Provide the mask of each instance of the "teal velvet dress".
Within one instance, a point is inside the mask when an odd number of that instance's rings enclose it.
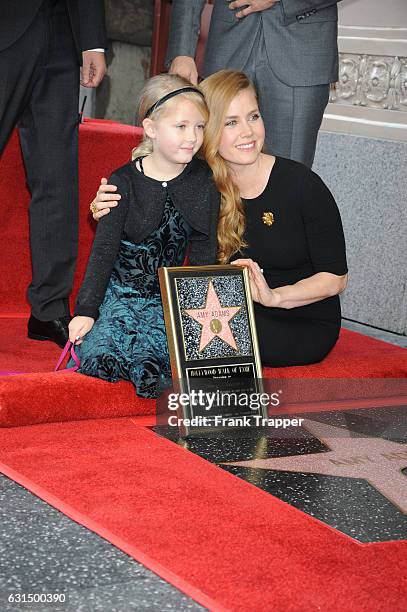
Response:
[[[102,305],[99,310],[99,316],[92,329],[84,338],[82,344],[76,348],[81,364],[79,369],[80,373],[110,381],[129,380],[134,384],[138,395],[151,398],[158,396],[171,377],[165,327],[157,272],[159,267],[168,266],[179,266],[183,264],[191,231],[189,225],[167,195],[160,226],[140,243],[136,244],[126,240],[121,241],[119,250]]]

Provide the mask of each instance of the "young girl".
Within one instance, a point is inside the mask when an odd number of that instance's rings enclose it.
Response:
[[[217,254],[216,231],[220,198],[206,165],[193,157],[202,145],[204,128],[208,117],[208,110],[202,93],[178,75],[159,75],[148,81],[141,94],[139,114],[144,130],[144,141],[133,152],[133,161],[115,171],[109,180],[121,194],[121,204],[99,222],[84,281],[78,295],[74,317],[69,325],[70,341],[80,344],[79,355],[81,363],[79,372],[113,382],[123,379],[131,380],[140,396],[155,397],[159,392],[160,384],[171,377],[157,271],[160,266],[181,266],[190,245],[189,258],[191,265],[215,264]]]

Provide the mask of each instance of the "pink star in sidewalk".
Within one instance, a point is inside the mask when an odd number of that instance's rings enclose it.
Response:
[[[202,352],[207,345],[216,337],[218,337],[237,351],[237,346],[229,322],[239,311],[242,307],[223,307],[220,303],[218,296],[213,286],[212,280],[210,281],[208,287],[205,307],[198,309],[188,309],[184,311],[202,326],[201,333],[199,352]]]
[[[303,426],[326,445],[331,450],[314,454],[294,456],[258,459],[227,463],[227,465],[244,466],[244,467],[305,473],[316,473],[324,475],[362,479],[366,479],[369,483],[405,514],[407,514],[407,479],[401,470],[407,466],[407,444],[393,442],[385,439],[369,437],[365,435],[352,436],[352,432],[344,429],[306,419]]]

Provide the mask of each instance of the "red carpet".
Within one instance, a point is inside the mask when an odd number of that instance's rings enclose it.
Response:
[[[0,220],[0,236],[4,246],[0,269],[0,370],[27,372],[21,375],[0,378],[0,457],[3,472],[80,523],[100,534],[211,610],[359,611],[404,610],[402,581],[407,571],[406,542],[362,545],[194,455],[124,418],[130,415],[149,415],[154,411],[154,402],[138,399],[130,383],[111,384],[74,373],[51,373],[60,351],[53,343],[27,341],[26,320],[29,310],[24,296],[30,276],[27,213],[28,197],[17,137],[15,133],[0,161],[0,189],[7,206]],[[93,233],[88,207],[102,176],[126,162],[141,133],[134,128],[113,123],[92,121],[80,127],[80,239],[76,290],[82,277]],[[365,378],[382,380],[407,376],[407,351],[345,330],[335,348],[323,363],[301,368],[266,369],[265,376],[276,378]]]
[[[18,138],[15,132],[0,160],[0,189],[4,200],[13,203],[0,218],[0,237],[5,247],[0,266],[0,371],[19,371],[29,373],[24,376],[2,377],[0,381],[0,427],[81,419],[148,414],[154,409],[153,403],[137,398],[130,382],[110,385],[99,380],[73,374],[52,374],[59,352],[53,343],[29,341],[26,337],[26,319],[29,309],[24,295],[30,278],[30,265],[28,245],[28,218],[27,211],[29,196],[26,186]],[[80,235],[78,265],[75,284],[76,291],[83,274],[93,235],[94,225],[90,218],[88,206],[96,191],[101,176],[108,176],[113,169],[127,162],[131,151],[140,138],[140,129],[111,122],[90,120],[80,127]],[[344,330],[336,347],[322,363],[298,368],[265,369],[265,377],[313,379],[340,378],[401,378],[407,376],[407,350]]]
[[[400,611],[405,609],[405,577],[407,573],[407,543],[401,541],[362,545],[168,441],[139,426],[129,419],[115,419],[37,426],[0,431],[0,459],[3,472],[75,520],[99,534],[212,610],[321,610]]]
[[[25,313],[18,318],[0,315],[0,371],[8,371],[29,373],[32,372],[52,372],[60,354],[60,350],[58,346],[51,342],[36,342],[30,341],[27,337],[27,323],[28,317]]]
[[[56,374],[52,372],[60,352],[57,346],[48,342],[32,342],[26,338],[26,318],[0,318],[0,371],[29,372],[24,375],[0,377],[0,427],[7,427],[93,418],[105,418],[152,414],[155,407],[154,401],[138,398],[131,383],[123,382],[112,384],[78,374],[60,372]],[[407,372],[407,351],[396,346],[363,336],[343,329],[338,344],[322,363],[299,368],[264,369],[264,377],[279,379],[299,378],[303,380],[296,390],[290,387],[291,398],[286,396],[286,401],[301,402],[316,400],[323,387],[322,379],[377,378],[377,382],[369,382],[360,389],[358,381],[349,381],[349,385],[342,382],[338,388],[328,389],[323,397],[331,399],[401,395]],[[400,378],[391,390],[391,378]]]

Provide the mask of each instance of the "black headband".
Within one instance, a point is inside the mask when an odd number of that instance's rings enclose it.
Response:
[[[185,87],[173,91],[165,95],[157,101],[149,108],[145,114],[144,118],[148,118],[157,108],[170,99],[177,95],[190,92],[197,93],[204,98],[204,94],[198,89],[194,87]]]

